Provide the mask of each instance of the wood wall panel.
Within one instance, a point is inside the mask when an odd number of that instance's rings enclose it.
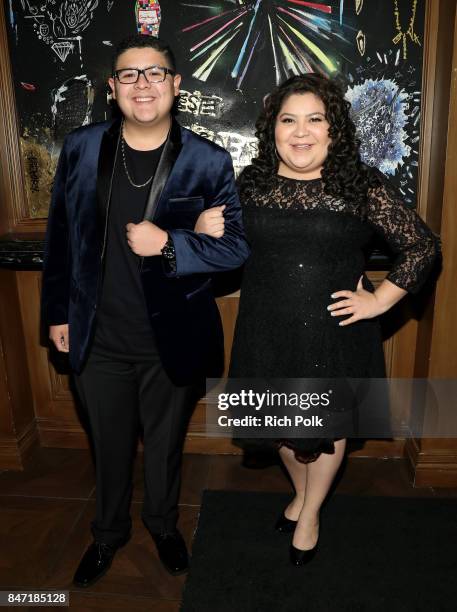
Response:
[[[16,274],[20,300],[20,308],[25,334],[27,360],[35,402],[35,412],[40,441],[43,446],[81,448],[88,448],[87,436],[82,426],[70,387],[69,376],[64,373],[59,373],[49,361],[49,350],[40,344],[40,324],[39,319],[40,297],[40,272],[24,271],[10,274]],[[185,446],[185,452],[212,453],[227,453],[240,454],[240,449],[232,444],[230,438],[207,438],[205,429],[206,415],[205,398],[197,404],[190,423]],[[225,373],[228,368],[236,319],[238,311],[239,292],[217,299],[224,327],[226,360]],[[388,373],[393,374],[392,365],[401,362],[396,352],[401,351],[408,355],[414,352],[410,334],[404,334],[402,328],[389,338],[384,343]],[[402,455],[404,440],[397,441],[367,441],[363,449],[354,451],[353,455],[366,456],[398,457]],[[369,276],[375,286],[380,283],[385,274],[381,272],[372,272]],[[402,363],[402,372],[407,375],[404,363]]]
[[[21,317],[23,323],[28,367],[34,397],[37,428],[42,446],[48,446],[81,448],[88,447],[87,436],[81,424],[71,392],[67,374],[58,373],[50,362],[48,349],[40,345],[39,307],[40,299],[40,272],[6,272],[17,277],[17,284]],[[415,329],[418,323],[408,317],[412,315],[407,299],[393,316],[395,327],[386,319],[386,339],[384,346],[388,375],[398,377],[409,377],[413,376],[415,344]],[[240,454],[240,449],[231,444],[230,438],[207,438],[205,431],[205,404],[203,399],[197,406],[191,421],[185,447],[186,452],[208,453],[227,453]],[[218,304],[222,317],[226,340],[226,370],[228,364],[238,308],[238,292],[218,299]],[[383,457],[398,457],[403,455],[405,445],[404,440],[373,440],[366,442],[363,448],[352,452],[352,456]],[[369,276],[375,286],[380,283],[385,274],[381,272],[373,272]]]
[[[27,363],[24,358],[26,353],[23,324],[20,309],[20,302],[15,273],[0,269],[0,469],[22,469],[33,447],[38,441],[38,433],[35,420],[34,400]]]
[[[444,168],[444,192],[442,202],[442,214],[441,235],[443,247],[443,269],[437,285],[430,336],[430,351],[428,360],[421,359],[420,353],[415,356],[420,362],[420,374],[433,378],[457,379],[457,214],[456,205],[457,183],[457,19],[454,5],[454,18],[451,22],[454,28],[454,42],[452,58],[450,97],[448,120],[447,145]],[[408,440],[405,450],[410,461],[414,480],[417,486],[457,486],[457,438],[449,439],[420,439]]]

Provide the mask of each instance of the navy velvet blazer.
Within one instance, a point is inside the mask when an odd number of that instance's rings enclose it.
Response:
[[[161,256],[143,257],[141,263],[141,278],[150,320],[155,333],[163,365],[172,381],[178,385],[189,384],[205,376],[218,376],[223,366],[223,338],[221,322],[211,287],[211,273],[236,268],[243,264],[249,253],[242,226],[241,211],[235,184],[231,157],[224,149],[184,128],[174,120],[149,193],[144,217],[169,232],[175,245],[177,266],[175,274],[168,270]],[[88,355],[96,321],[97,304],[101,288],[113,170],[120,139],[120,121],[94,124],[77,129],[66,137],[60,156],[55,178],[47,229],[42,291],[42,318],[46,325],[69,324],[70,364],[74,371],[80,372]],[[224,237],[217,239],[192,231],[196,220],[204,208],[226,204]]]

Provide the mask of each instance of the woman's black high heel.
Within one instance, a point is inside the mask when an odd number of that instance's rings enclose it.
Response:
[[[278,519],[275,525],[275,530],[282,533],[292,533],[295,529],[298,522],[287,518],[283,512]]]
[[[291,543],[290,550],[290,559],[291,563],[295,566],[301,566],[305,565],[311,561],[314,557],[317,551],[317,543],[312,549],[306,550],[302,550],[295,547]]]

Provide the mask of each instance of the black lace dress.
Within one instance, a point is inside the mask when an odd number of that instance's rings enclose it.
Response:
[[[438,250],[437,238],[415,212],[404,205],[396,189],[383,178],[381,185],[369,191],[366,218],[362,218],[351,204],[324,193],[322,179],[298,180],[277,176],[275,188],[266,194],[259,191],[242,203],[245,228],[252,251],[244,271],[229,376],[233,378],[380,378],[386,376],[379,319],[362,320],[347,326],[337,325],[345,317],[332,317],[326,307],[333,302],[330,294],[343,289],[355,290],[359,279],[364,273],[367,249],[375,233],[380,234],[397,256],[387,278],[394,284],[412,293],[418,290],[429,274]],[[278,442],[295,449],[297,458],[303,461],[314,460],[322,452],[334,452],[332,439],[297,439]],[[271,440],[249,440],[243,445],[251,447],[253,443],[271,444]],[[365,275],[362,283],[367,290],[374,290]]]

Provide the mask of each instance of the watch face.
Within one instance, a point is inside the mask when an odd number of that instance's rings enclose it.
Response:
[[[163,257],[167,259],[173,259],[175,256],[175,251],[174,246],[171,245],[167,243],[163,248],[161,252],[162,252]]]

